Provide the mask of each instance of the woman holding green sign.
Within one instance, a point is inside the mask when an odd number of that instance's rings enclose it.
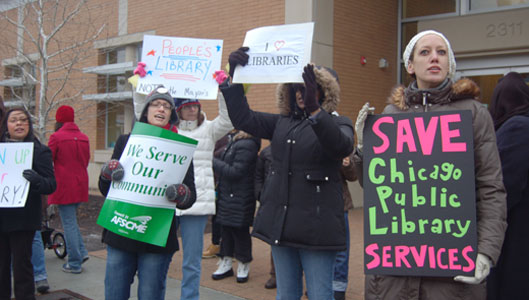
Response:
[[[32,168],[24,170],[22,175],[29,183],[29,192],[24,206],[13,208],[0,207],[0,299],[11,299],[11,267],[13,271],[15,298],[22,300],[35,299],[35,287],[33,269],[31,260],[32,252],[32,244],[36,229],[40,231],[42,218],[41,207],[41,195],[47,195],[53,193],[56,187],[51,150],[40,142],[34,134],[30,115],[23,107],[8,109],[0,127],[0,143],[33,143],[33,153]],[[3,158],[7,159],[4,151]]]
[[[105,229],[103,233],[103,242],[107,244],[107,260],[105,280],[105,300],[124,300],[130,298],[130,287],[137,272],[138,276],[138,299],[149,300],[159,300],[165,298],[166,279],[169,266],[173,255],[179,248],[177,239],[175,217],[173,219],[165,248],[131,239],[114,233]],[[139,121],[163,128],[174,132],[178,132],[174,123],[176,119],[173,100],[165,87],[159,87],[147,96]],[[123,168],[119,162],[130,135],[126,134],[119,137],[115,145],[111,160],[103,166],[99,180],[99,188],[102,194],[106,196],[109,190],[112,181],[119,181],[123,178],[124,172]],[[193,169],[193,165],[191,162],[182,184],[174,184],[167,187],[166,197],[170,201],[176,202],[176,207],[180,209],[187,209],[192,206],[196,199],[196,194]]]
[[[365,299],[473,299],[486,299],[486,286],[482,283],[489,273],[491,266],[496,263],[500,253],[506,227],[506,218],[505,191],[502,181],[501,167],[496,144],[493,122],[486,108],[478,101],[479,89],[475,83],[467,79],[463,79],[453,82],[456,66],[454,54],[448,40],[439,32],[428,30],[419,33],[412,38],[404,51],[403,58],[407,72],[415,79],[408,87],[400,86],[393,90],[389,100],[390,104],[384,109],[383,114],[390,114],[435,111],[470,110],[472,114],[472,125],[474,149],[477,229],[478,240],[474,276],[457,276],[453,278],[445,277],[366,275],[365,284]],[[367,102],[359,113],[356,125],[358,144],[356,150],[355,161],[360,168],[358,175],[362,177],[363,128],[368,114],[373,111]]]

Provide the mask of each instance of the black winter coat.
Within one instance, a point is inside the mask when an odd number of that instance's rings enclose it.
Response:
[[[177,230],[174,216],[173,219],[165,248],[158,246],[127,238],[104,229],[103,234],[102,241],[107,244],[115,248],[130,252],[139,253],[173,253],[179,249],[178,241],[176,232]],[[193,163],[191,163],[183,181],[189,188],[192,194],[192,203],[187,207],[177,207],[181,209],[186,209],[192,206],[196,199],[196,191],[194,181]],[[125,135],[121,135],[116,142],[111,159],[119,160],[124,150],[130,135],[129,133]],[[110,187],[111,181],[99,176],[99,191],[105,196],[107,195]]]
[[[260,147],[260,140],[251,136],[240,131],[233,135],[220,159],[214,157],[213,164],[213,168],[218,177],[217,193],[217,207],[216,222],[224,226],[239,227],[248,227],[252,225],[255,211],[256,201],[254,194],[254,179],[257,154]]]
[[[507,228],[501,254],[497,264],[491,271],[487,283],[488,293],[488,299],[529,299],[529,288],[527,281],[529,270],[529,178],[529,114],[510,117],[496,132],[498,148],[502,165],[503,179],[507,193]]]
[[[342,196],[342,187],[340,171],[342,160],[353,151],[353,131],[352,122],[347,118],[330,115],[331,110],[326,107],[335,107],[337,103],[329,106],[329,101],[337,102],[337,98],[330,97],[337,91],[329,91],[328,82],[322,82],[322,76],[330,76],[315,68],[317,82],[322,87],[325,96],[322,105],[322,111],[310,119],[287,110],[291,104],[289,95],[283,96],[282,92],[289,89],[287,85],[280,85],[278,91],[281,114],[272,114],[252,111],[249,107],[241,85],[220,85],[226,101],[230,118],[235,128],[243,130],[254,136],[272,140],[272,169],[267,180],[267,187],[261,196],[261,205],[257,214],[252,235],[270,244],[304,249],[342,251],[346,249],[345,232],[345,223],[343,215],[344,202]],[[337,88],[337,82],[332,85]]]
[[[35,138],[33,156],[32,169],[40,175],[40,183],[36,185],[30,183],[30,188],[25,206],[20,208],[0,208],[0,232],[7,232],[33,230],[41,230],[42,220],[42,206],[41,195],[47,195],[53,193],[56,188],[56,182],[54,174],[53,163],[51,151],[48,147],[42,144]]]

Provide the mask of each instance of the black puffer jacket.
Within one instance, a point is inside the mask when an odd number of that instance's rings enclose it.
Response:
[[[260,140],[251,136],[243,131],[239,131],[229,135],[230,139],[223,154],[218,158],[214,158],[213,165],[214,172],[218,177],[217,196],[218,200],[216,222],[225,226],[240,227],[252,225],[255,210],[256,202],[254,195],[254,178],[257,155],[260,145]]]
[[[342,188],[340,174],[341,160],[353,151],[353,130],[352,123],[348,118],[331,115],[339,101],[339,87],[336,79],[325,68],[315,68],[316,79],[323,92],[322,111],[310,119],[294,105],[295,101],[290,84],[278,85],[278,104],[281,114],[272,114],[252,111],[249,107],[241,85],[220,85],[226,100],[231,121],[236,128],[248,132],[254,136],[272,140],[272,169],[267,180],[267,187],[261,196],[262,201],[254,223],[253,235],[269,244],[316,250],[345,250],[345,224],[343,216],[344,203],[342,197]]]
[[[179,248],[176,230],[175,218],[173,218],[170,229],[167,241],[166,246],[162,247],[135,240],[119,235],[105,229],[103,231],[102,241],[111,246],[125,251],[137,253],[172,253],[178,250]],[[192,194],[192,199],[191,204],[187,207],[178,207],[181,209],[187,209],[196,201],[196,192],[194,180],[193,164],[191,163],[183,181],[189,188]],[[121,135],[116,142],[113,153],[111,158],[119,160],[124,150],[130,135],[129,133],[125,135]],[[107,195],[110,188],[111,181],[99,176],[99,191],[105,196]]]
[[[56,182],[54,174],[53,163],[51,151],[48,147],[42,144],[36,138],[33,142],[34,146],[32,169],[40,175],[40,184],[30,184],[30,188],[25,206],[20,208],[0,208],[0,232],[6,232],[30,230],[40,230],[42,219],[42,208],[41,195],[47,195],[53,193],[56,188]]]

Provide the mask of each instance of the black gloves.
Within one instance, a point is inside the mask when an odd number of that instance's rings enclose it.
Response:
[[[22,174],[25,179],[29,181],[32,185],[39,186],[41,181],[41,177],[37,172],[32,169],[25,169]]]
[[[192,197],[191,192],[188,186],[184,184],[172,184],[167,187],[166,192],[166,198],[170,201],[176,203],[178,208],[189,208],[192,204]]]
[[[106,179],[109,180],[116,181],[120,181],[124,176],[124,169],[122,165],[120,164],[118,160],[114,159],[113,159],[108,162],[104,164],[101,170],[101,176]]]
[[[249,55],[246,53],[249,49],[249,47],[242,47],[237,50],[231,53],[228,60],[230,69],[229,72],[230,77],[233,78],[234,71],[237,65],[241,65],[244,66],[248,63]]]
[[[320,107],[316,95],[318,88],[314,71],[314,66],[310,64],[306,64],[308,65],[304,67],[304,71],[302,75],[305,85],[305,90],[304,97],[303,101],[305,106],[305,109],[309,114],[319,109]]]

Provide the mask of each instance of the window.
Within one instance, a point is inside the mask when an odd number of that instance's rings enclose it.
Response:
[[[34,80],[35,76],[35,70],[34,66],[27,64],[20,65],[9,65],[4,68],[4,79],[0,85],[4,86],[4,92],[3,97],[6,102],[6,105],[9,105],[9,102],[13,102],[13,105],[20,106],[25,105],[32,110],[35,106],[35,84]]]
[[[419,17],[450,13],[456,13],[456,0],[403,0],[402,5],[402,17],[403,19]]]
[[[481,10],[493,10],[499,8],[503,8],[511,6],[521,5],[525,4],[529,4],[529,0],[469,0],[470,4],[469,6],[470,10],[470,11]]]

